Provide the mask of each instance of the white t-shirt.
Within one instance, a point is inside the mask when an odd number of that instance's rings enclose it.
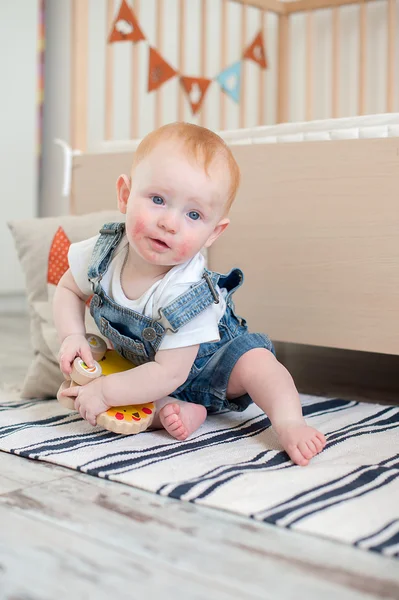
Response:
[[[126,307],[155,320],[159,319],[158,309],[165,307],[189,288],[193,284],[201,280],[205,265],[205,259],[200,252],[187,262],[174,266],[162,279],[155,282],[140,298],[132,300],[126,297],[121,286],[121,272],[128,247],[127,237],[123,236],[114,253],[108,268],[101,281],[102,286],[106,294],[119,305]],[[213,303],[206,309],[175,333],[168,331],[160,345],[160,350],[184,347],[219,340],[218,324],[225,311],[225,290],[221,291],[216,287],[220,300],[218,304]],[[84,295],[92,295],[92,290],[87,274],[90,261],[95,244],[99,236],[97,235],[84,241],[71,244],[68,255],[70,269],[76,283]]]

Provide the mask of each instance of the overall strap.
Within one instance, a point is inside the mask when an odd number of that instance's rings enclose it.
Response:
[[[223,285],[220,287],[227,287],[228,291],[235,289],[241,285],[243,277],[242,272],[238,269],[234,269],[227,275],[222,275],[204,268],[202,279],[187,291],[179,296],[165,307],[159,310],[160,316],[165,318],[169,322],[171,330],[175,332],[194,318],[196,317],[213,303],[219,304],[219,295],[215,288],[223,280]]]
[[[100,286],[99,284],[111,261],[113,252],[118,245],[125,231],[125,223],[107,223],[100,229],[100,235],[94,247],[88,271],[88,278],[91,283],[93,292],[98,293]]]

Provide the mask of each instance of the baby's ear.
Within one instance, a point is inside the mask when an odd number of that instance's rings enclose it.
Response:
[[[126,214],[127,205],[130,194],[131,186],[131,181],[129,177],[123,174],[119,176],[116,185],[117,190],[118,206],[119,209],[122,214]]]
[[[220,220],[219,222],[216,226],[212,233],[204,245],[205,248],[209,248],[214,242],[224,231],[227,227],[231,221],[227,218]]]

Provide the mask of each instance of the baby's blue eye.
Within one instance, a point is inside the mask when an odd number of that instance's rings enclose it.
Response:
[[[200,219],[200,216],[198,212],[196,211],[190,211],[188,214],[189,218],[193,220],[197,220]]]
[[[154,204],[161,205],[165,202],[164,201],[162,197],[158,196],[154,195],[156,196],[152,196],[151,198]]]

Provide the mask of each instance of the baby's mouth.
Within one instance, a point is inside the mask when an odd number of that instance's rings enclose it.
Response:
[[[154,238],[150,238],[151,241],[157,245],[165,249],[169,249],[170,248],[166,243],[159,239]]]

